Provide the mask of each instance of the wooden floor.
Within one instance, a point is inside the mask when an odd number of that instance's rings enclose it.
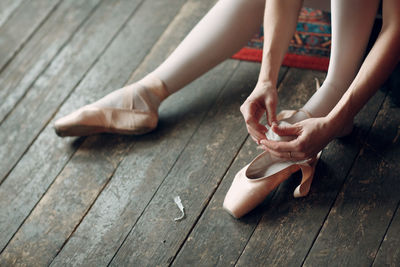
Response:
[[[169,99],[162,105],[159,128],[146,136],[97,135],[85,138],[58,138],[52,127],[55,120],[81,106],[141,77],[163,61],[201,17],[210,9],[215,0],[97,0],[73,1],[51,0],[0,0],[0,266],[167,266],[303,266],[400,266],[399,156],[400,110],[383,89],[378,92],[356,118],[354,130],[350,136],[332,142],[324,149],[309,196],[302,199],[293,199],[292,192],[300,180],[296,174],[267,197],[261,206],[240,220],[236,220],[222,209],[222,202],[236,172],[259,153],[246,131],[239,107],[254,87],[260,64],[228,60]],[[315,77],[323,80],[326,73],[283,67],[280,74],[280,108],[298,109],[313,94]],[[172,199],[179,195],[186,210],[186,218],[178,223],[173,220],[181,214]]]

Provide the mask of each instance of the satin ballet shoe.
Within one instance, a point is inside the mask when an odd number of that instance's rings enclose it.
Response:
[[[85,136],[100,133],[113,133],[131,135],[138,135],[147,133],[156,128],[158,121],[158,117],[157,108],[139,109],[134,106],[133,95],[134,90],[141,90],[140,101],[144,100],[145,106],[150,100],[154,102],[146,92],[147,88],[137,82],[128,89],[128,87],[120,89],[122,94],[122,108],[105,107],[104,103],[109,95],[92,104],[87,105],[66,116],[59,119],[55,122],[54,127],[56,134],[62,137],[67,136]],[[168,96],[168,93],[161,83],[159,87],[160,90],[152,91],[158,98],[161,101]],[[99,106],[100,100],[103,104]]]
[[[151,131],[156,127],[158,120],[158,115],[154,113],[139,111],[104,107],[100,108],[91,105],[87,105],[64,117],[55,122],[54,128],[57,135],[61,137],[70,136],[84,136],[102,133],[113,133],[131,135],[137,135],[144,134]]]
[[[288,179],[291,175],[299,170],[302,170],[302,181],[296,188],[293,194],[295,198],[306,196],[309,192],[313,177],[316,163],[318,159],[317,157],[306,161],[294,162],[285,160],[275,157],[267,152],[264,152],[259,155],[249,164],[242,169],[237,173],[231,186],[226,196],[222,207],[231,214],[234,218],[239,218],[251,211],[263,201],[279,184]]]
[[[237,173],[229,190],[228,191],[223,204],[223,208],[235,218],[239,218],[246,214],[262,203],[267,196],[272,191],[280,184],[291,176],[292,173],[302,170],[302,180],[299,186],[297,186],[293,193],[294,197],[303,197],[308,195],[314,174],[316,164],[320,156],[321,152],[314,158],[301,161],[289,161],[285,159],[278,158],[265,151],[259,155],[251,162],[243,168]],[[290,137],[281,137],[269,129],[266,135],[268,139],[280,141],[285,140],[289,140]],[[282,112],[277,116],[283,119],[291,116],[295,113],[300,111],[305,112],[309,117],[309,113],[303,110]],[[289,124],[284,121],[280,121],[280,124]]]

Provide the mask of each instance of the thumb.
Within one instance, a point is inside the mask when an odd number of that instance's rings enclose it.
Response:
[[[277,134],[281,136],[297,136],[300,134],[301,126],[299,125],[273,125],[272,130]]]

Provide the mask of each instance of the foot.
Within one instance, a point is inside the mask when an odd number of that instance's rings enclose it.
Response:
[[[54,126],[56,133],[60,136],[83,136],[97,133],[106,132],[124,134],[143,134],[152,130],[156,127],[158,120],[158,108],[161,103],[168,95],[165,84],[161,80],[154,76],[148,75],[140,81],[117,90],[107,95],[94,103],[87,105],[64,117],[56,121]]]

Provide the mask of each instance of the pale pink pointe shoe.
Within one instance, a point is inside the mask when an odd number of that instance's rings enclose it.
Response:
[[[302,180],[300,184],[294,191],[294,197],[303,197],[308,195],[314,174],[316,164],[320,156],[321,152],[314,158],[301,161],[290,161],[276,157],[265,151],[259,155],[250,163],[243,168],[237,173],[229,190],[228,191],[223,204],[223,208],[231,214],[234,218],[239,218],[246,214],[262,203],[267,196],[272,191],[281,183],[290,177],[295,171],[302,170]],[[267,133],[267,138],[271,140],[284,140],[288,137],[281,137],[276,134],[270,129]],[[297,111],[285,111],[280,113],[278,117],[282,119],[292,115]],[[288,124],[287,122],[281,121],[280,124]],[[304,112],[309,116],[308,112]]]
[[[155,77],[149,77],[151,83],[155,85],[154,88],[148,88],[138,82],[118,90],[118,94],[122,94],[122,100],[121,107],[108,107],[106,102],[112,102],[114,92],[91,104],[84,106],[68,115],[57,120],[53,126],[57,134],[62,137],[67,136],[85,136],[100,133],[112,133],[132,135],[137,135],[149,132],[156,128],[158,121],[158,115],[157,108],[148,108],[147,103],[154,102],[154,95],[160,102],[168,96],[168,92],[163,82]],[[136,94],[136,101],[142,101],[141,108],[135,107],[134,95],[135,90],[140,91],[139,98]],[[151,96],[148,92],[151,92]]]

